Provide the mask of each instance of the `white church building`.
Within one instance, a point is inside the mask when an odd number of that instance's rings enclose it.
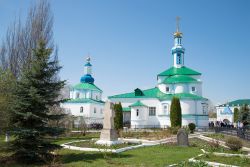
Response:
[[[76,127],[80,123],[81,119],[84,119],[85,123],[89,125],[89,124],[96,123],[101,123],[102,125],[104,115],[103,112],[104,105],[104,101],[102,101],[102,93],[103,91],[94,84],[94,79],[92,76],[92,66],[90,62],[90,58],[87,58],[87,62],[84,66],[84,74],[81,78],[79,83],[72,87],[70,91],[70,100],[67,101],[61,104],[61,107],[68,111],[70,113],[77,118],[75,122]]]
[[[240,106],[241,107],[244,105],[248,105],[249,108],[250,106],[250,99],[239,99],[237,100],[233,100],[235,101],[228,102],[224,104],[218,105],[216,107],[217,121],[222,122],[230,123],[234,123],[234,109],[237,108],[240,110]]]
[[[182,34],[177,26],[177,30],[174,34],[174,46],[171,51],[173,58],[173,66],[157,75],[157,83],[156,87],[146,90],[142,90],[138,88],[133,91],[135,92],[121,94],[108,97],[110,101],[116,103],[121,102],[124,110],[125,116],[124,121],[130,121],[131,125],[131,128],[139,128],[162,127],[166,127],[171,126],[170,119],[170,109],[171,101],[174,96],[180,98],[180,100],[182,111],[182,125],[184,126],[190,123],[195,123],[199,127],[203,127],[208,126],[208,106],[207,99],[202,96],[202,86],[201,73],[184,66],[185,50],[182,44]]]

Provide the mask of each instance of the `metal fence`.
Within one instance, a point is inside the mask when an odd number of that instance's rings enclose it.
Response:
[[[250,129],[248,128],[235,128],[219,127],[214,127],[215,133],[220,133],[230,135],[239,137],[246,140],[250,141]]]
[[[166,125],[131,125],[130,128],[133,129],[166,129],[170,126]]]

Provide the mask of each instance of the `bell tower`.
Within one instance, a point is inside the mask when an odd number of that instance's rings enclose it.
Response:
[[[174,46],[171,51],[172,51],[172,54],[174,58],[174,67],[179,68],[183,66],[184,66],[184,57],[185,49],[182,45],[182,35],[184,35],[180,32],[179,27],[179,23],[180,19],[178,16],[176,19],[176,25],[177,23],[176,28],[177,26],[176,31],[174,34]]]

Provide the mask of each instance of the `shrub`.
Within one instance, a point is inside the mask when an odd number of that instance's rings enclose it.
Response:
[[[210,142],[208,142],[209,148],[210,146],[209,150],[214,151],[218,149],[220,147],[219,142],[218,140],[214,140]]]
[[[181,127],[182,125],[182,115],[181,106],[179,98],[175,97],[174,96],[171,102],[170,111],[170,117],[171,127],[179,127],[177,126]]]
[[[115,113],[114,124],[116,130],[120,130],[123,129],[123,114],[122,107],[121,103],[117,103],[119,104],[114,104],[114,109]]]
[[[237,151],[242,148],[242,144],[243,145],[240,139],[239,139],[235,137],[231,137],[227,139],[226,142],[226,146],[228,146],[231,150],[236,151]]]
[[[191,133],[194,133],[195,127],[196,129],[196,125],[193,123],[189,123],[188,126]]]
[[[100,130],[104,127],[103,126],[101,123],[91,123],[90,126],[91,129]]]

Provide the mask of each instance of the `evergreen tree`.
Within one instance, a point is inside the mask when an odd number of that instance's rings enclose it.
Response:
[[[182,115],[180,102],[179,98],[175,97],[174,96],[171,102],[170,113],[171,128],[172,127],[181,127],[182,125]]]
[[[46,162],[50,160],[52,156],[51,152],[56,149],[60,149],[60,145],[52,144],[48,138],[50,136],[56,136],[62,133],[64,129],[48,126],[48,121],[53,120],[61,119],[63,115],[51,114],[49,112],[49,108],[55,105],[58,105],[65,100],[58,99],[60,91],[65,84],[65,81],[60,81],[55,77],[61,68],[56,60],[51,60],[52,49],[48,49],[43,41],[41,41],[36,49],[34,49],[33,54],[34,59],[30,63],[30,67],[25,69],[22,74],[20,79],[17,83],[16,98],[15,105],[13,106],[14,116],[12,121],[14,126],[13,133],[15,135],[15,139],[13,142],[12,147],[14,151],[14,157],[20,162],[30,163],[35,162]]]
[[[234,122],[238,122],[239,120],[239,109],[238,108],[234,108],[234,116],[233,114],[234,118]]]
[[[7,132],[11,125],[10,121],[11,117],[12,114],[11,109],[13,102],[14,98],[15,100],[14,94],[16,86],[16,80],[13,74],[8,70],[5,71],[0,68],[0,133],[3,132]]]
[[[114,124],[116,130],[119,130],[123,128],[123,114],[122,107],[121,103],[117,103],[119,104],[114,104],[114,109],[115,113]]]
[[[244,126],[250,124],[250,110],[248,106],[247,105],[246,103],[245,105],[243,105],[240,109],[239,117],[239,121],[243,123]]]

